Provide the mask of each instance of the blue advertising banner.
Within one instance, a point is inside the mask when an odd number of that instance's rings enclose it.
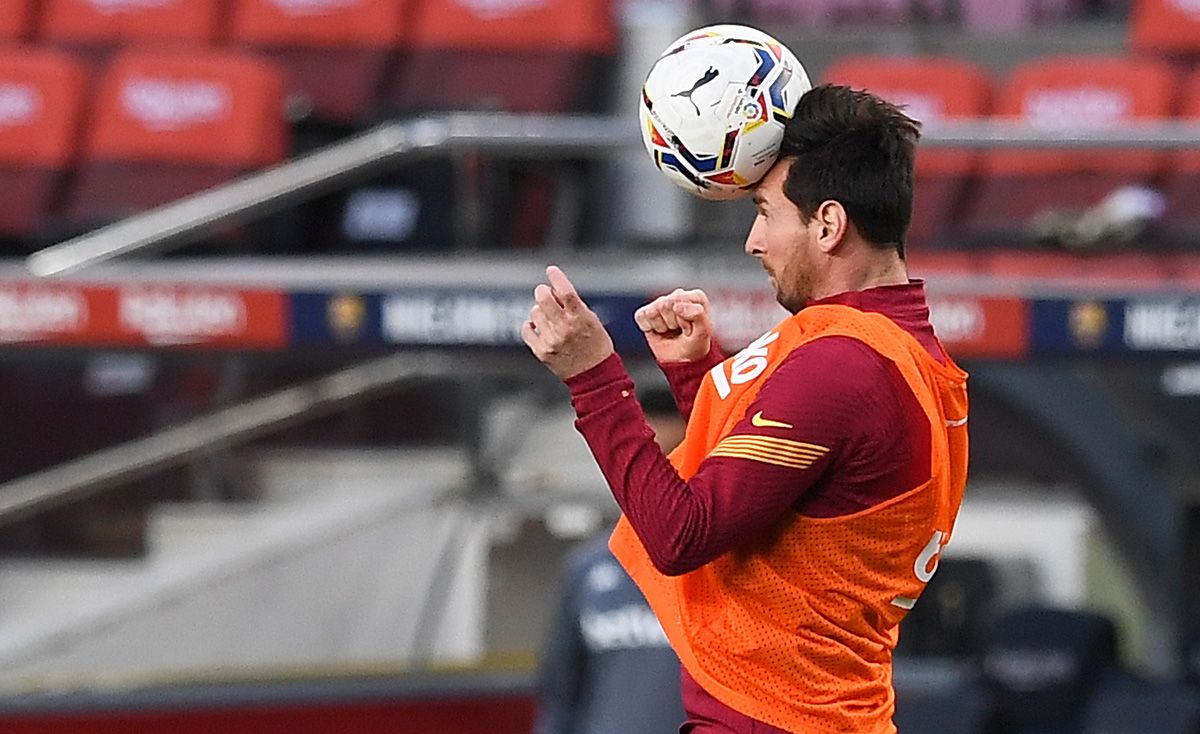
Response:
[[[520,326],[528,317],[533,298],[526,292],[502,291],[490,292],[417,289],[383,295],[381,305],[381,332],[385,342],[395,344],[424,345],[511,345],[521,343]]]
[[[1200,351],[1200,297],[1146,297],[1126,300],[1123,305],[1123,322],[1122,339],[1126,349],[1135,352],[1187,352]]]
[[[1031,345],[1033,354],[1056,355],[1098,354],[1122,351],[1121,335],[1123,312],[1119,301],[1081,299],[1077,300],[1038,300],[1033,303],[1032,314]]]
[[[377,294],[365,294],[349,292],[327,293],[295,293],[291,295],[291,308],[292,316],[291,335],[292,343],[298,346],[321,345],[369,345],[382,343],[380,308],[381,297]]]
[[[965,357],[1020,359],[1024,357],[1200,353],[1200,296],[1136,296],[1121,298],[1052,298],[1032,300],[939,295],[930,299],[939,333],[953,353]],[[525,289],[484,290],[417,288],[380,293],[306,292],[290,294],[290,345],[303,346],[404,345],[521,347],[520,331],[532,305],[532,295]],[[608,292],[582,294],[609,330],[619,351],[626,354],[644,354],[645,342],[631,315],[650,295]],[[736,350],[742,344],[721,331],[729,326],[729,314],[717,307],[730,295],[721,291],[714,299],[715,324],[721,341]],[[773,305],[754,302],[754,313]]]
[[[522,345],[521,326],[528,319],[533,300],[530,291],[467,291],[416,289],[380,295],[380,332],[384,341],[391,344],[452,346],[457,345],[490,346],[507,346]],[[644,349],[644,341],[632,317],[633,311],[649,299],[640,296],[620,295],[590,295],[584,292],[583,297],[605,324],[619,350]]]
[[[1056,355],[1183,353],[1200,351],[1200,297],[1145,296],[1120,299],[1038,300],[1033,303],[1033,354]]]

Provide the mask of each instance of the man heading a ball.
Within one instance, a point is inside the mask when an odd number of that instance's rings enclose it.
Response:
[[[641,307],[635,315],[688,423],[686,440],[667,458],[652,440],[628,375],[603,326],[561,270],[549,267],[522,335],[534,354],[568,385],[582,432],[624,513],[610,546],[647,596],[683,664],[684,732],[893,732],[892,654],[901,620],[932,576],[953,528],[965,483],[967,459],[967,375],[951,361],[933,331],[921,282],[908,279],[903,242],[912,212],[913,160],[920,127],[893,105],[864,91],[826,84],[804,94],[788,122],[777,160],[753,191],[758,210],[744,250],[759,260],[789,317],[728,361],[716,351],[705,293],[679,290]]]

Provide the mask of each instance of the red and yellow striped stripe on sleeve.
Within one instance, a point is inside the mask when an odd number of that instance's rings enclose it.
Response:
[[[722,456],[747,459],[764,463],[799,469],[806,469],[831,450],[824,446],[771,436],[748,434],[728,436],[719,442],[708,457]]]

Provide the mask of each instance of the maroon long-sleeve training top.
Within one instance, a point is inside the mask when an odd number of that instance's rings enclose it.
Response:
[[[690,572],[752,538],[790,511],[813,517],[834,517],[866,509],[911,489],[930,477],[930,428],[918,403],[894,364],[855,339],[834,336],[817,339],[794,350],[766,381],[733,434],[784,435],[771,422],[790,424],[785,436],[829,449],[803,470],[744,457],[709,457],[687,482],[682,479],[655,442],[634,394],[634,386],[619,357],[615,354],[597,366],[566,381],[577,414],[576,427],[585,438],[618,503],[660,571],[671,576]],[[808,304],[839,304],[885,315],[914,336],[939,361],[946,359],[931,325],[922,282],[845,293]],[[697,733],[714,726],[721,731],[779,731],[732,711],[707,695],[684,671],[684,704]],[[687,419],[704,374],[724,358],[715,348],[705,360],[661,365],[683,416]]]

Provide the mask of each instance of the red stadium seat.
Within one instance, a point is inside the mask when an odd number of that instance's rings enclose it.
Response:
[[[232,10],[231,40],[275,60],[286,71],[289,94],[301,97],[316,118],[336,122],[354,122],[368,113],[376,101],[392,53],[404,44],[411,7],[409,0],[310,0],[298,3],[287,0],[235,0]]]
[[[826,73],[827,81],[865,88],[893,102],[904,105],[908,113],[922,122],[933,124],[940,119],[980,117],[989,111],[991,93],[990,82],[982,70],[967,62],[941,58],[898,58],[875,56],[846,58],[834,64]],[[935,242],[942,225],[950,219],[960,204],[964,187],[975,171],[979,157],[976,152],[964,150],[920,150],[917,159],[914,213],[908,239],[919,246]]]
[[[414,21],[411,54],[395,76],[389,90],[389,105],[401,110],[494,109],[518,112],[557,112],[600,109],[606,101],[594,82],[599,62],[613,55],[617,46],[613,0],[544,0],[534,3],[498,3],[485,0],[445,0],[418,3]]]
[[[43,228],[57,197],[64,173],[71,165],[77,153],[86,74],[72,58],[55,52],[25,48],[16,48],[0,53],[0,191],[4,191],[4,205],[0,207],[0,231],[6,235],[22,237],[34,234]]]
[[[34,0],[6,0],[0,3],[0,41],[9,41],[25,39],[30,33],[34,16]]]
[[[280,161],[287,150],[287,128],[283,115],[283,77],[276,67],[262,60],[219,52],[129,52],[116,57],[100,86],[77,183],[68,209],[72,221],[91,225],[158,205],[225,181],[241,173]]]
[[[1130,47],[1137,51],[1154,55],[1185,59],[1200,56],[1200,4],[1178,0],[1135,0],[1131,12],[1129,27]]]
[[[600,112],[609,102],[602,72],[616,52],[616,0],[546,0],[511,2],[488,0],[441,0],[416,3],[409,51],[386,86],[383,106],[397,113],[454,110],[495,110],[530,113]],[[519,170],[509,170],[484,156],[474,158],[480,189],[497,195],[481,204],[484,220],[494,224],[483,236],[490,245],[507,241],[515,244],[540,243],[548,229],[554,211],[570,210],[559,206],[557,194],[573,196],[584,187],[545,185],[546,177],[565,181],[579,172],[569,163],[522,163]],[[420,196],[429,205],[446,199],[443,192],[427,186]]]
[[[975,237],[1028,239],[1034,219],[1055,212],[1077,212],[1095,205],[1120,186],[1150,184],[1166,162],[1162,151],[1057,149],[1033,151],[992,150],[983,155],[981,179],[967,217],[966,230]],[[1067,56],[1027,63],[1016,69],[998,96],[997,114],[1049,130],[1085,130],[1112,127],[1130,120],[1165,118],[1172,114],[1178,87],[1176,76],[1168,66],[1157,61],[1100,56]]]
[[[223,6],[222,0],[140,0],[136,2],[113,2],[109,0],[42,0],[40,35],[46,42],[91,51],[96,57],[124,44],[155,45],[177,44],[197,45],[213,43],[218,37]]]

